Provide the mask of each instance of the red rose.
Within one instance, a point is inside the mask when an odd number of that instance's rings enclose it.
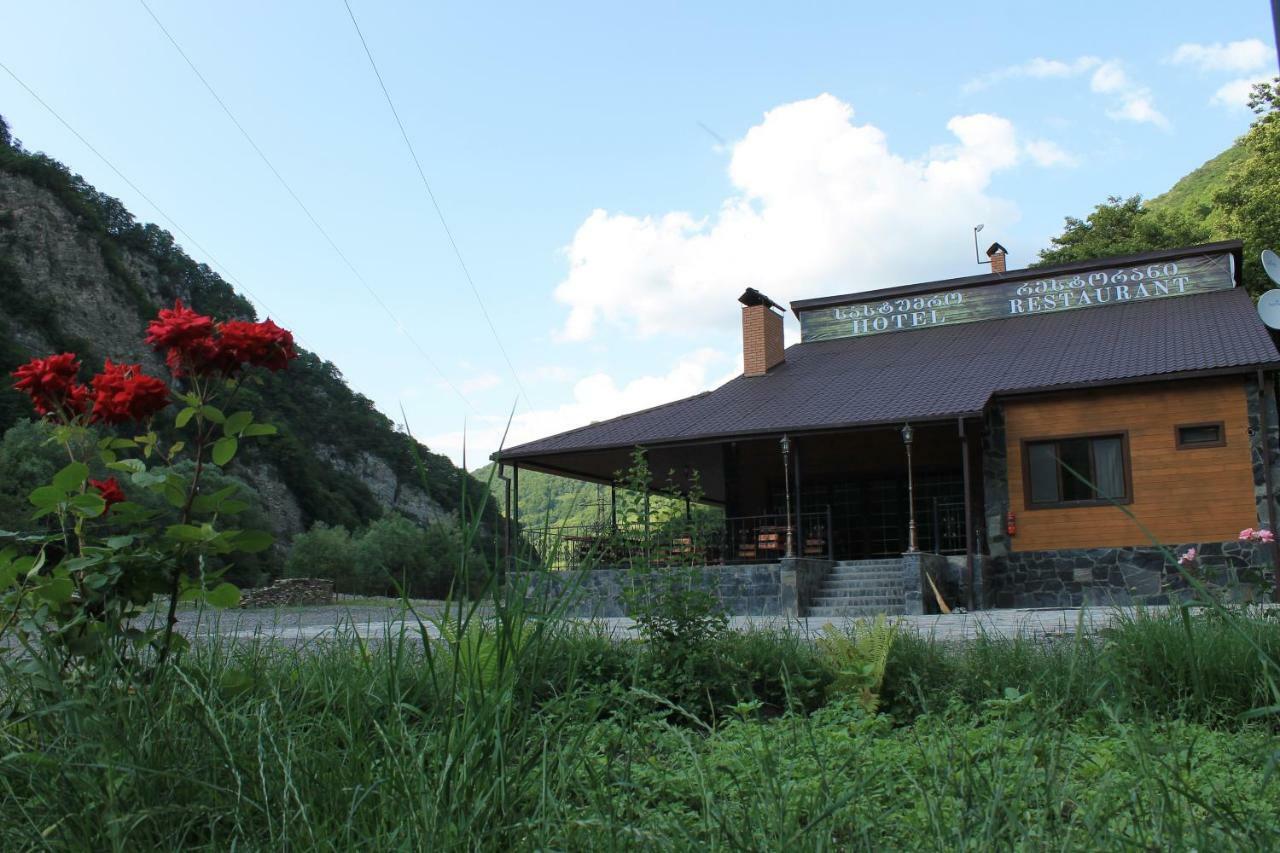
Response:
[[[181,300],[176,300],[173,309],[161,309],[157,319],[148,324],[145,342],[158,349],[165,348],[184,347],[192,342],[211,338],[214,331],[214,324],[212,319],[184,306]]]
[[[92,383],[94,397],[93,420],[113,424],[132,420],[137,421],[146,420],[169,404],[170,400],[169,388],[164,382],[141,372],[141,365],[114,364],[108,359],[105,364],[103,372],[93,378]]]
[[[238,362],[275,371],[285,369],[288,361],[298,356],[292,334],[269,319],[260,323],[241,321],[226,321],[219,326],[220,337],[219,344],[221,349]]]
[[[175,377],[182,378],[189,375],[204,376],[219,374],[226,376],[234,375],[240,368],[239,360],[220,345],[218,341],[211,337],[194,340],[180,348],[171,348],[166,354],[166,363]]]
[[[90,393],[84,385],[75,382],[81,364],[73,353],[64,353],[43,358],[35,358],[13,371],[11,375],[17,379],[13,387],[29,395],[37,412],[42,415],[53,414],[63,414],[71,418],[86,411]]]
[[[215,373],[231,374],[239,365],[233,359],[228,359],[214,339],[215,326],[212,319],[184,306],[178,299],[172,309],[161,309],[157,319],[149,324],[145,341],[158,350],[167,350],[165,357],[166,363],[175,377],[192,375],[203,376]]]
[[[94,480],[89,480],[89,485],[95,489],[104,500],[105,506],[104,514],[110,511],[112,505],[125,501],[126,497],[115,477],[111,477],[104,481]]]

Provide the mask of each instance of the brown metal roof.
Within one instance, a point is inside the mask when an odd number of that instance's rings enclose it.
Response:
[[[652,446],[754,435],[829,430],[980,414],[993,396],[1219,372],[1242,372],[1252,367],[1280,367],[1280,355],[1242,287],[1214,293],[837,340],[797,344],[786,349],[786,361],[762,377],[737,377],[715,390],[503,450],[494,456],[505,460],[639,445]]]

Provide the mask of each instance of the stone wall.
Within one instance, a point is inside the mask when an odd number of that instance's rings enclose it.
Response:
[[[1010,502],[1007,479],[1007,449],[1004,410],[998,403],[988,410],[985,421],[982,440],[982,472],[985,518],[985,536],[988,554],[994,557],[1003,556],[1009,552],[1009,544],[1006,528],[1006,519]]]
[[[518,589],[523,588],[526,599],[534,603],[567,601],[566,612],[574,616],[613,617],[626,615],[624,591],[638,584],[643,585],[658,579],[663,570],[643,574],[624,569],[595,569],[591,570],[543,572],[515,572],[507,574],[507,584]],[[777,563],[724,566],[712,566],[672,570],[690,578],[690,582],[715,593],[733,615],[772,616],[784,614],[781,565]],[[806,565],[796,572],[797,596],[801,585],[800,576],[806,589],[812,589],[814,567]],[[804,561],[809,564],[825,561]]]
[[[1105,605],[1164,604],[1189,594],[1186,581],[1161,550],[1153,547],[1128,547],[1025,552],[1014,552],[991,560],[992,568],[988,579],[992,588],[991,603],[998,607],[1070,607],[1085,604]],[[1202,579],[1214,585],[1233,585],[1255,574],[1268,572],[1265,552],[1251,543],[1230,541],[1211,543],[1184,543],[1169,548],[1176,556],[1195,546],[1200,557]]]
[[[799,557],[797,558],[784,558],[781,563],[781,614],[790,617],[796,617],[806,615],[813,600],[821,591],[824,580],[834,564],[830,560]]]
[[[334,599],[334,584],[332,580],[308,578],[285,578],[276,580],[270,586],[242,591],[241,607],[250,608],[270,608],[286,606],[315,605],[330,605]]]
[[[911,615],[937,611],[936,601],[931,588],[925,578],[926,572],[945,595],[945,589],[950,571],[950,565],[946,556],[925,552],[915,552],[902,554],[902,564],[905,613]]]
[[[1278,507],[1267,507],[1265,467],[1264,440],[1270,444],[1273,483],[1280,492],[1280,426],[1277,421],[1274,396],[1269,402],[1265,429],[1260,428],[1263,404],[1256,379],[1250,376],[1245,382],[1248,419],[1250,427],[1251,451],[1255,500],[1257,507],[1259,525],[1276,530],[1275,521]]]

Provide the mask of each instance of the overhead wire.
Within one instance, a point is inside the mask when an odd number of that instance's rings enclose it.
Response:
[[[360,284],[392,321],[398,330],[470,411],[476,411],[467,396],[453,383],[435,360],[425,350],[395,313],[367,281],[303,201],[205,77],[170,32],[159,19],[145,0],[138,1],[197,78],[280,184]]]
[[[201,244],[156,202],[121,170],[8,66],[0,61],[0,67],[25,91],[143,200],[192,246],[209,259],[211,265],[269,314],[284,322],[284,318],[271,310],[264,300],[255,294],[207,249]]]
[[[348,0],[343,0],[350,19],[385,99],[415,166],[423,186],[484,319],[515,382],[527,404],[531,405],[530,399],[513,364],[502,339],[492,319],[444,214],[443,210],[433,190],[375,59]]]

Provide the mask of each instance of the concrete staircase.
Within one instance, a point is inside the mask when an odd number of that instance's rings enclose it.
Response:
[[[878,614],[901,615],[905,613],[902,559],[886,558],[877,560],[838,561],[823,582],[822,588],[810,604],[806,615],[812,617],[872,617]]]

